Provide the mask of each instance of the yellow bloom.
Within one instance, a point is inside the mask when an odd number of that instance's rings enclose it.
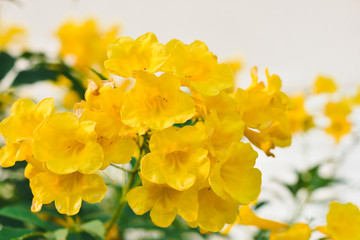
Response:
[[[14,24],[13,24],[4,29],[1,29],[0,27],[0,51],[6,48],[12,44],[22,44],[24,43],[25,31],[23,28]]]
[[[72,109],[74,105],[75,104],[81,101],[81,98],[77,92],[73,90],[69,90],[65,95],[62,101],[63,106],[68,109]]]
[[[205,120],[205,128],[207,133],[208,139],[208,144],[209,152],[215,157],[215,152],[220,151],[227,151],[230,146],[233,142],[237,142],[241,140],[243,136],[244,128],[244,123],[238,114],[235,114],[226,116],[222,119],[220,119],[215,111],[213,111],[209,114],[208,114]]]
[[[0,163],[2,167],[10,167],[14,165],[16,161],[21,161],[32,155],[32,152],[30,146],[30,141],[34,135],[34,130],[47,118],[52,114],[54,106],[54,102],[52,98],[42,100],[38,105],[27,99],[18,99],[12,106],[11,111],[11,115],[3,120],[0,124],[0,132],[6,141],[6,146],[2,147],[0,151]]]
[[[255,145],[264,151],[269,157],[274,155],[269,151],[276,146],[283,147],[289,146],[291,143],[291,135],[288,121],[286,113],[289,107],[289,99],[284,93],[280,91],[281,85],[281,79],[276,75],[270,75],[267,68],[265,72],[267,77],[267,86],[262,82],[258,82],[257,68],[255,67],[251,70],[252,84],[247,90],[238,89],[235,95],[237,102],[237,106],[236,111],[241,114],[245,124],[245,136]]]
[[[105,66],[108,71],[113,74],[126,78],[132,76],[133,71],[140,70],[146,71],[150,73],[157,72],[160,68],[165,62],[168,56],[166,49],[164,45],[159,43],[157,37],[152,33],[146,33],[135,40],[130,37],[123,37],[119,38],[110,45],[107,52],[108,58],[105,62]]]
[[[274,157],[274,154],[270,152],[275,146],[284,147],[288,147],[291,143],[291,136],[286,120],[280,122],[276,122],[259,132],[248,128],[244,129],[244,134],[255,146],[264,151],[265,155]]]
[[[347,134],[351,131],[351,123],[347,120],[347,116],[351,113],[351,109],[350,104],[347,99],[344,99],[338,102],[328,102],[325,108],[325,115],[329,117],[331,121],[330,125],[325,129],[326,132],[333,136],[338,143],[340,141],[341,137]]]
[[[12,106],[11,111],[11,115],[3,120],[0,124],[0,133],[5,139],[8,143],[13,143],[17,141],[26,140],[30,140],[33,136],[33,132],[44,119],[51,115],[53,111],[54,107],[54,102],[52,98],[48,98],[43,100],[37,105],[28,99],[20,99],[15,102]]]
[[[218,157],[219,161],[215,165],[209,178],[210,185],[216,194],[226,199],[229,198],[241,204],[247,204],[257,199],[261,189],[261,173],[258,169],[254,168],[256,158],[259,155],[254,151],[249,143],[246,144],[241,142],[233,142],[226,155]]]
[[[100,202],[106,193],[107,189],[101,177],[96,174],[82,174],[78,172],[70,173],[72,174],[59,175],[49,172],[44,172],[40,171],[29,176],[30,186],[34,196],[32,210],[34,212],[40,211],[43,204],[48,204],[54,201],[58,212],[68,215],[74,215],[78,213],[80,209],[83,200],[90,203]]]
[[[126,98],[125,98],[121,112],[122,121],[126,124],[132,127],[141,127],[146,126],[153,129],[163,129],[171,126],[175,123],[183,123],[192,117],[195,113],[195,107],[190,95],[180,90],[180,83],[177,77],[170,73],[163,73],[160,77],[144,72],[138,72],[136,75],[136,81],[135,85],[128,93]]]
[[[30,146],[30,142],[28,141],[20,141],[13,143],[9,143],[1,148],[0,151],[0,163],[1,167],[7,168],[8,167],[14,166],[16,161],[20,161],[24,160],[30,156],[31,156],[32,152]]]
[[[216,195],[213,190],[209,187],[205,187],[198,191],[198,200],[199,208],[198,213],[197,220],[192,222],[188,222],[189,226],[193,228],[199,226],[202,232],[218,232],[223,228],[225,224],[229,224],[233,223],[236,219],[237,215],[238,205],[233,201],[229,200],[225,200]]]
[[[111,162],[117,164],[124,164],[129,162],[134,154],[136,147],[132,137],[137,131],[144,132],[148,129],[146,128],[139,130],[131,128],[123,123],[121,117],[120,113],[125,94],[123,87],[115,88],[112,86],[111,82],[100,82],[100,86],[96,85],[95,82],[90,82],[85,95],[86,99],[75,107],[77,112],[82,110],[80,120],[82,121],[86,121],[90,120],[95,122],[95,131],[98,136],[98,143],[102,146],[104,154],[104,160],[100,169],[105,169]]]
[[[283,230],[279,230],[271,232],[270,239],[271,240],[309,240],[311,236],[311,230],[309,226],[307,224],[303,223],[296,223],[288,229]]]
[[[113,26],[108,32],[104,32],[100,31],[95,20],[93,19],[89,19],[82,23],[77,23],[74,21],[69,21],[63,24],[60,28],[57,34],[61,41],[61,45],[60,56],[65,57],[73,57],[75,61],[75,65],[78,66],[87,67],[96,65],[102,66],[103,61],[105,61],[106,57],[106,49],[109,44],[115,39],[119,31],[119,26]]]
[[[318,94],[321,93],[331,93],[336,91],[337,89],[337,87],[333,79],[325,76],[318,76],[314,84],[314,93]]]
[[[89,121],[80,122],[76,115],[70,112],[65,112],[53,115],[37,129],[35,137],[32,142],[32,148],[34,156],[39,162],[45,162],[48,169],[57,174],[68,174],[78,171],[85,174],[89,174],[94,172],[100,168],[103,163],[104,156],[102,148],[97,142],[97,135],[94,130],[95,122]]]
[[[151,209],[150,215],[152,222],[156,225],[164,228],[170,226],[174,220],[177,214],[178,214],[188,221],[194,221],[197,216],[198,207],[196,190],[191,189],[184,191],[178,191],[165,184],[155,184],[150,182],[143,178],[142,179],[142,186],[133,189],[126,195],[130,208],[138,215],[142,215]]]
[[[291,103],[291,107],[287,112],[287,118],[288,116],[290,130],[292,133],[300,131],[304,131],[304,132],[315,126],[313,121],[313,117],[307,113],[304,107],[304,97],[303,95],[299,95],[290,99]]]
[[[339,142],[343,136],[348,134],[351,130],[351,123],[349,123],[347,119],[345,117],[343,118],[336,118],[332,119],[330,124],[325,130],[327,133],[331,135],[335,138],[336,142]]]
[[[360,211],[358,207],[350,203],[345,204],[341,204],[337,202],[332,202],[330,205],[328,214],[327,215],[327,225],[324,233],[328,235],[331,239],[336,240],[360,240]]]
[[[224,90],[233,86],[234,76],[230,67],[226,64],[219,64],[216,58],[208,49],[205,43],[199,41],[195,41],[189,45],[186,45],[178,40],[174,39],[169,42],[166,45],[170,55],[168,60],[161,70],[173,72],[182,79],[182,85],[189,87],[204,95],[209,95],[211,96],[219,94],[220,90]]]
[[[154,133],[151,138],[149,143],[151,152],[146,155],[142,160],[141,167],[141,172],[144,178],[152,182],[160,184],[167,184],[177,190],[182,191],[190,188],[197,181],[204,180],[208,175],[210,166],[210,162],[207,156],[208,151],[205,148],[205,136],[204,132],[192,126],[187,126],[182,128],[172,127]]]
[[[344,99],[338,102],[329,102],[325,107],[325,115],[332,119],[339,118],[344,118],[350,114],[352,110],[351,109],[349,101],[346,99]]]
[[[250,205],[245,205],[240,207],[238,216],[236,222],[231,225],[225,229],[220,233],[224,234],[228,234],[232,227],[236,224],[255,226],[259,228],[259,229],[268,230],[277,230],[282,229],[288,227],[288,225],[286,224],[258,217],[255,213],[251,210]]]

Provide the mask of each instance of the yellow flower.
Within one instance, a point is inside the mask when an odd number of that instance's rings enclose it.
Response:
[[[238,89],[235,95],[237,102],[236,111],[242,115],[243,120],[245,123],[245,136],[255,145],[264,151],[269,156],[275,156],[269,151],[276,146],[283,147],[289,146],[291,143],[291,135],[289,127],[289,124],[286,113],[289,107],[289,99],[284,93],[280,91],[281,83],[279,76],[275,75],[270,75],[267,68],[265,72],[267,77],[267,86],[262,82],[258,82],[257,68],[255,67],[251,70],[252,84],[247,90]]]
[[[287,118],[288,116],[290,130],[292,133],[300,131],[304,131],[305,132],[311,128],[315,126],[313,121],[313,117],[306,112],[304,105],[304,97],[303,95],[299,95],[290,99],[291,103],[291,107],[287,112]]]
[[[318,94],[321,93],[332,93],[336,91],[337,89],[337,87],[333,79],[325,76],[318,76],[314,84],[314,93]]]
[[[11,115],[3,120],[0,124],[0,132],[6,142],[6,146],[2,147],[0,151],[0,163],[2,167],[10,167],[14,165],[16,161],[21,161],[32,155],[32,152],[30,146],[30,142],[34,135],[34,130],[47,118],[53,113],[54,106],[54,102],[52,98],[42,100],[38,105],[27,99],[20,99],[13,103],[11,110]]]
[[[192,222],[188,222],[189,226],[194,228],[199,226],[201,232],[218,232],[223,228],[225,224],[232,224],[236,219],[237,215],[238,205],[234,201],[222,199],[222,198],[215,194],[211,187],[206,187],[199,190],[197,195],[199,207],[198,213],[197,220]]]
[[[16,161],[20,161],[24,160],[30,156],[31,156],[32,152],[30,146],[30,142],[28,141],[17,141],[19,142],[9,143],[1,148],[0,151],[0,165],[5,168],[10,167],[15,165]]]
[[[296,223],[288,229],[282,230],[272,231],[270,236],[270,240],[309,240],[311,236],[311,230],[309,226],[307,224],[303,223]]]
[[[209,178],[210,184],[213,190],[217,195],[226,199],[229,198],[241,204],[247,204],[257,199],[261,189],[261,173],[258,169],[254,168],[256,158],[259,155],[254,151],[249,143],[246,144],[241,142],[233,142],[226,155],[219,157],[217,162],[214,167]]]
[[[351,131],[351,123],[347,120],[347,116],[351,113],[351,109],[350,104],[347,99],[344,99],[338,102],[328,102],[325,108],[325,115],[329,117],[331,121],[330,125],[325,129],[325,131],[334,137],[337,142],[339,142],[342,136],[346,135],[347,134]]]
[[[142,179],[142,186],[133,189],[126,195],[130,208],[138,215],[142,215],[151,209],[150,215],[152,222],[156,225],[164,228],[170,226],[174,220],[177,214],[181,216],[188,221],[194,221],[197,217],[198,206],[196,190],[191,189],[184,191],[178,191],[165,184],[155,184],[150,182],[143,178]]]
[[[97,142],[97,135],[94,130],[95,122],[89,121],[80,122],[76,115],[70,112],[66,112],[62,113],[58,113],[53,115],[37,129],[36,134],[32,142],[32,148],[34,156],[39,162],[45,162],[48,169],[57,174],[68,174],[78,171],[85,174],[93,173],[100,168],[103,163],[104,155],[102,148]]]
[[[330,134],[331,135],[335,138],[336,142],[339,142],[343,136],[348,134],[351,130],[351,125],[345,117],[341,118],[340,116],[340,118],[336,118],[332,119],[330,125],[325,129],[326,133]]]
[[[289,128],[288,128],[286,120],[282,120],[284,121],[274,123],[268,127],[259,132],[248,128],[244,129],[244,134],[255,146],[264,151],[267,156],[275,157],[275,155],[270,152],[275,146],[284,147],[288,147],[291,143],[291,136]]]
[[[226,116],[221,120],[215,111],[211,111],[207,116],[205,120],[205,128],[207,133],[208,139],[208,144],[209,152],[215,157],[215,152],[220,151],[227,151],[230,146],[233,142],[237,142],[241,140],[243,136],[244,128],[244,123],[241,119],[240,115],[236,114],[237,113],[230,115]]]
[[[100,31],[96,21],[93,19],[89,19],[81,23],[77,23],[74,21],[68,21],[61,26],[57,34],[61,41],[61,45],[60,56],[65,57],[73,57],[76,66],[87,67],[97,65],[102,66],[103,61],[105,61],[106,57],[106,49],[109,44],[115,39],[119,31],[119,26],[113,26],[108,32],[104,32]]]
[[[178,40],[174,39],[166,44],[166,46],[169,52],[169,59],[161,70],[173,72],[182,79],[182,85],[189,87],[204,95],[209,95],[211,96],[219,94],[220,90],[224,90],[233,86],[234,76],[230,67],[226,64],[219,64],[216,58],[208,49],[205,43],[199,41],[195,41],[189,45],[186,45]]]
[[[334,240],[356,240],[360,239],[360,211],[358,207],[350,203],[344,204],[337,202],[332,202],[329,207],[329,211],[327,215],[327,226],[317,230],[320,230]]]
[[[63,106],[68,109],[72,109],[74,105],[75,104],[81,101],[81,98],[77,92],[73,90],[69,90],[65,95],[62,101]]]
[[[210,164],[207,154],[208,152],[205,148],[205,136],[204,132],[192,126],[187,126],[182,128],[172,127],[154,133],[151,138],[149,143],[151,152],[146,155],[142,160],[141,167],[141,172],[144,178],[152,182],[160,184],[167,184],[177,190],[182,191],[190,188],[197,181],[203,180],[208,176]]]
[[[146,33],[135,40],[130,37],[123,37],[119,38],[110,45],[107,52],[108,58],[105,62],[105,66],[108,71],[113,74],[126,78],[132,76],[133,71],[140,70],[146,71],[150,73],[157,72],[160,68],[165,62],[168,56],[166,49],[164,45],[159,43],[157,37],[152,33]]]
[[[17,141],[26,140],[32,139],[34,131],[42,121],[53,113],[54,106],[54,102],[52,98],[48,98],[43,100],[37,105],[28,99],[20,99],[15,102],[14,103],[11,108],[11,115],[3,120],[0,124],[0,133],[5,139],[8,143],[13,143]]]
[[[83,200],[90,203],[100,202],[106,193],[107,189],[101,177],[96,174],[83,174],[76,172],[70,174],[60,175],[45,171],[38,170],[38,173],[27,175],[29,179],[32,192],[34,196],[32,210],[34,212],[40,211],[43,204],[48,204],[55,200],[55,205],[58,212],[68,215],[74,215],[78,213],[80,209]]]
[[[95,131],[98,136],[98,143],[102,146],[104,154],[104,160],[100,169],[105,169],[111,162],[117,164],[124,164],[129,162],[134,154],[136,147],[132,137],[137,131],[144,132],[148,129],[146,128],[139,130],[131,128],[123,123],[121,117],[120,113],[125,94],[125,91],[122,86],[115,89],[111,82],[100,82],[100,87],[94,82],[89,82],[89,87],[85,93],[86,100],[75,106],[76,111],[81,111],[80,121],[95,121]]]
[[[228,234],[232,227],[236,224],[255,226],[259,228],[259,229],[268,230],[277,230],[282,229],[288,227],[288,225],[286,224],[258,217],[255,213],[251,210],[250,205],[245,205],[240,207],[238,216],[236,222],[229,226],[220,233],[224,234]]]
[[[12,44],[23,44],[24,42],[25,34],[25,30],[21,27],[14,24],[13,24],[4,29],[1,29],[0,27],[0,51],[8,47]]]
[[[121,112],[122,121],[129,126],[140,128],[144,126],[157,130],[166,128],[171,126],[175,123],[183,123],[192,117],[195,113],[195,107],[190,95],[180,90],[180,83],[177,77],[170,73],[163,73],[160,77],[144,72],[138,72],[136,75],[136,81],[135,85],[128,93],[126,98],[125,98]]]
[[[332,119],[339,118],[344,118],[350,114],[352,112],[349,101],[346,99],[342,99],[341,101],[337,102],[329,102],[325,107],[325,115]]]

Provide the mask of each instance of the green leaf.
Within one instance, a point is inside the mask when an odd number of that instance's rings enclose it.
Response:
[[[0,80],[4,78],[6,75],[14,66],[16,59],[9,55],[8,53],[4,52],[0,52]]]
[[[47,230],[55,230],[56,226],[50,223],[46,222],[42,220],[37,216],[29,211],[29,210],[19,206],[8,206],[10,207],[5,207],[1,209],[0,210],[0,215],[6,217],[17,220],[27,223],[30,223],[38,227],[40,227]]]
[[[95,237],[99,238],[100,239],[105,239],[105,227],[103,223],[101,221],[97,220],[93,220],[93,221],[88,222],[81,225],[80,228],[84,231]]]
[[[94,69],[92,68],[90,68],[91,71],[102,80],[108,80],[106,77]]]
[[[58,230],[57,230],[53,232],[49,232],[44,235],[48,240],[66,240],[66,238],[68,234],[68,230],[66,229],[60,229]]]
[[[20,238],[25,235],[36,232],[34,230],[18,228],[15,228],[4,226],[0,229],[0,240],[8,240],[13,239]]]
[[[38,65],[31,69],[22,71],[20,72],[19,73],[11,85],[15,87],[24,84],[29,84],[44,80],[56,80],[59,74],[60,74],[58,71],[51,69],[46,65]]]

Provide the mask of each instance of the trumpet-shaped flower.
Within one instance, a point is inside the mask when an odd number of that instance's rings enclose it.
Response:
[[[290,131],[293,132],[304,131],[304,132],[315,126],[313,121],[313,117],[306,112],[304,105],[304,97],[303,95],[299,95],[290,99],[292,105],[288,112],[287,110],[287,115],[289,122]]]
[[[318,76],[314,84],[314,93],[318,94],[321,93],[331,93],[336,91],[337,89],[337,87],[333,79],[325,76]]]
[[[330,205],[328,214],[327,215],[327,227],[320,227],[316,229],[319,230],[330,237],[331,239],[336,240],[356,240],[360,239],[360,211],[358,207],[350,203],[343,204],[336,202],[332,202]]]
[[[127,198],[130,208],[138,215],[142,215],[150,210],[150,216],[153,223],[160,227],[167,227],[171,225],[177,214],[178,214],[188,221],[194,221],[197,216],[198,207],[196,190],[191,189],[184,191],[178,191],[165,184],[155,184],[146,180],[147,179],[142,178],[142,186],[133,189],[127,194]]]
[[[14,165],[16,161],[21,161],[32,155],[32,152],[30,147],[30,141],[34,135],[34,130],[47,118],[53,113],[54,103],[52,98],[42,100],[38,105],[27,99],[18,99],[12,106],[11,111],[11,115],[3,120],[0,124],[0,132],[6,141],[6,146],[2,147],[0,151],[0,164],[4,167],[10,167]]]
[[[195,227],[199,226],[202,232],[218,232],[223,228],[225,224],[231,224],[236,221],[238,206],[234,201],[224,199],[215,194],[211,187],[206,187],[199,190],[197,194],[199,207],[198,214],[196,221],[188,222],[190,227]]]
[[[226,199],[229,198],[241,204],[247,204],[257,199],[261,189],[261,173],[258,169],[254,168],[256,158],[259,155],[254,151],[249,143],[233,142],[226,155],[219,157],[217,162],[214,167],[209,178],[210,185],[216,194]]]
[[[160,77],[144,72],[138,72],[136,76],[136,81],[135,85],[128,93],[126,98],[125,98],[121,112],[122,121],[126,124],[132,127],[136,127],[140,128],[144,126],[158,130],[166,128],[171,126],[175,123],[183,123],[192,117],[195,113],[195,107],[190,95],[180,90],[180,84],[179,79],[170,73],[163,73]]]
[[[331,135],[335,138],[336,142],[339,142],[343,136],[348,134],[351,130],[351,123],[344,117],[342,118],[338,118],[332,119],[330,124],[325,130],[327,133]]]
[[[89,19],[82,23],[77,23],[74,21],[69,21],[63,24],[60,28],[57,34],[61,41],[61,45],[60,56],[65,57],[70,56],[74,58],[75,66],[87,67],[97,65],[102,66],[103,61],[105,61],[106,57],[106,49],[109,44],[114,40],[119,31],[119,26],[114,26],[106,32],[103,32],[99,30],[97,23],[94,19]]]
[[[205,43],[199,41],[195,41],[189,45],[186,45],[178,40],[174,39],[166,44],[166,46],[169,52],[169,57],[166,63],[161,70],[173,72],[182,79],[182,85],[189,87],[204,95],[211,95],[209,96],[217,95],[222,90],[230,88],[233,86],[234,76],[230,67],[226,64],[218,64],[216,57],[208,49]]]
[[[208,114],[205,120],[205,128],[207,133],[208,139],[208,144],[209,152],[215,157],[215,152],[222,151],[227,151],[232,143],[240,141],[242,139],[244,130],[244,123],[241,118],[238,114],[229,115],[220,120],[216,112],[214,111]]]
[[[251,209],[250,205],[245,205],[240,207],[236,222],[232,224],[220,232],[223,234],[228,234],[232,227],[236,224],[246,225],[251,226],[255,226],[263,230],[277,230],[286,228],[288,225],[283,223],[270,220],[262,218],[256,215]]]
[[[100,202],[106,193],[107,189],[101,177],[96,174],[83,174],[78,172],[62,175],[55,174],[47,171],[43,172],[41,170],[35,173],[28,173],[31,171],[37,171],[33,169],[28,171],[27,177],[29,177],[30,185],[34,197],[33,202],[32,211],[36,212],[40,211],[43,204],[48,204],[54,201],[56,208],[60,213],[68,215],[74,215],[78,213],[80,209],[83,200],[90,203]]]
[[[15,102],[14,103],[11,108],[11,115],[3,120],[0,124],[0,133],[5,139],[8,143],[12,143],[23,140],[28,140],[32,139],[34,131],[44,119],[50,116],[53,112],[54,106],[54,102],[52,98],[48,98],[43,100],[37,105],[28,99],[20,99]]]
[[[150,152],[142,159],[141,170],[143,177],[149,181],[160,184],[167,184],[171,187],[179,191],[182,191],[190,188],[197,181],[204,180],[208,175],[210,166],[210,162],[207,156],[208,152],[205,148],[205,135],[203,131],[192,126],[187,126],[182,128],[172,127],[154,133],[150,140]]]
[[[105,67],[109,72],[118,76],[125,77],[129,77],[133,75],[133,71],[143,70],[152,73],[157,72],[160,68],[165,62],[168,56],[165,45],[159,43],[157,37],[152,33],[146,33],[135,40],[130,37],[123,37],[119,38],[110,45],[107,52],[108,58],[105,62]]]
[[[32,148],[35,158],[41,162],[46,162],[46,165],[49,170],[57,174],[68,174],[78,171],[85,174],[89,174],[94,172],[100,168],[103,163],[104,155],[102,148],[97,142],[97,135],[94,130],[95,122],[89,121],[80,122],[76,115],[69,112],[66,112],[53,115],[37,129],[37,133],[32,142]]]
[[[311,236],[311,230],[309,226],[307,224],[303,223],[297,223],[295,224],[289,228],[284,230],[278,230],[271,232],[270,239],[271,240],[309,240]]]

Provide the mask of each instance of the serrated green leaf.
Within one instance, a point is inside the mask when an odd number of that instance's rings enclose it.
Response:
[[[60,229],[58,230],[57,230],[53,232],[49,232],[44,235],[48,240],[66,240],[66,238],[68,234],[68,230],[66,229]]]
[[[8,206],[10,207],[5,207],[1,209],[0,210],[0,215],[6,217],[21,221],[26,223],[30,223],[38,227],[40,227],[47,230],[55,230],[56,226],[48,222],[46,222],[42,220],[37,216],[29,211],[29,210],[19,206]]]
[[[80,228],[84,231],[90,234],[95,237],[99,238],[100,239],[105,239],[105,227],[103,223],[101,221],[97,220],[93,220],[93,221],[88,222],[81,225]]]
[[[0,52],[0,80],[4,78],[6,75],[14,66],[16,59],[12,57],[12,56],[5,52]]]
[[[0,229],[0,240],[7,240],[20,238],[25,235],[32,233],[33,233],[36,231],[29,229],[15,228],[4,226]]]

